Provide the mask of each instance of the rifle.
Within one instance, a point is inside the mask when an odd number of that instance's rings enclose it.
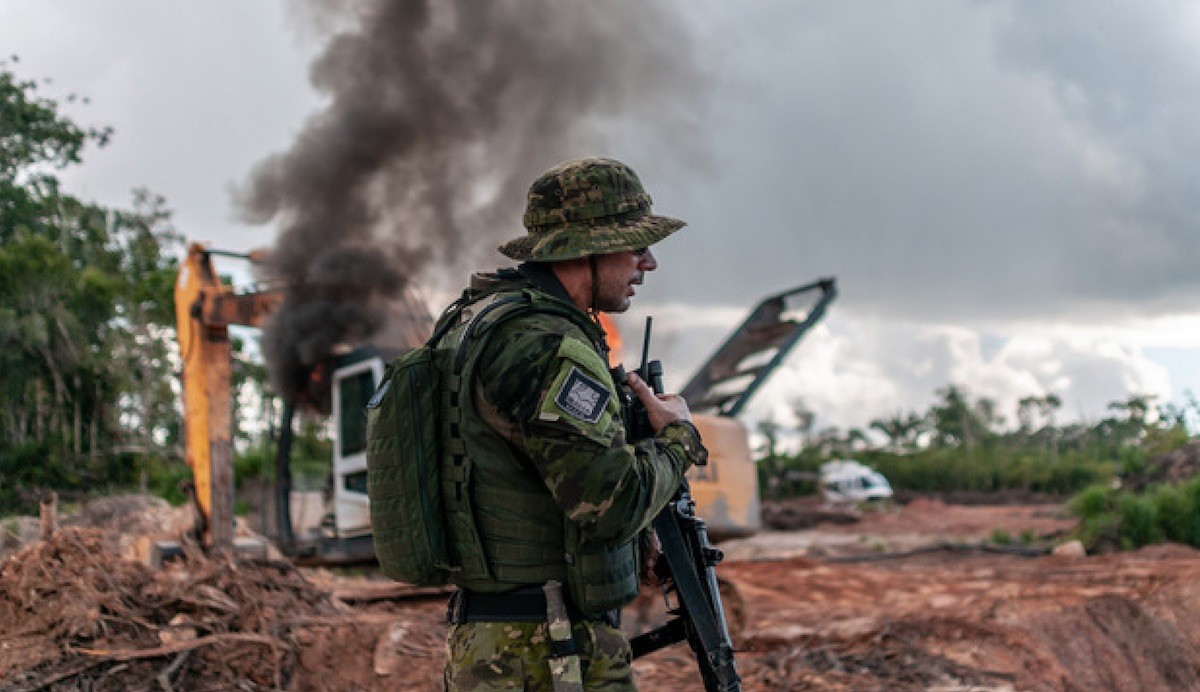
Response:
[[[671,618],[665,625],[632,638],[630,643],[634,659],[685,640],[695,654],[706,692],[738,692],[742,689],[722,604],[715,567],[723,558],[722,552],[709,544],[705,522],[696,516],[689,485],[685,477],[673,498],[652,523],[662,545],[662,555],[654,570],[663,581],[663,591]],[[633,442],[653,435],[645,409],[624,383],[624,377],[620,377],[629,418],[627,425]],[[652,319],[647,317],[639,375],[658,393],[663,393],[661,361],[648,361]],[[671,604],[671,593],[675,593],[675,605]]]

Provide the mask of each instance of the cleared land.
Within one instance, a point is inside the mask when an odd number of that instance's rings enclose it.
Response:
[[[1000,554],[978,549],[1000,530],[1013,538],[1060,539],[1074,524],[1056,506],[961,507],[919,500],[896,510],[864,513],[860,521],[793,531],[772,531],[723,545],[729,557],[722,567],[746,689],[943,690],[1172,690],[1200,688],[1200,552],[1175,545],[1086,558]],[[178,519],[171,510],[146,499],[116,501],[72,527],[69,521],[49,541],[31,542],[0,565],[0,689],[282,689],[302,690],[439,689],[442,651],[444,596],[406,591],[373,578],[294,568],[284,560],[228,565],[199,557],[153,572],[132,559],[137,535]],[[675,646],[634,663],[641,689],[695,689],[698,682],[689,650]],[[634,630],[662,617],[653,592],[628,609],[627,625]]]

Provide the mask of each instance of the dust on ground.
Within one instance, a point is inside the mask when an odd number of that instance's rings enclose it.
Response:
[[[822,525],[806,531],[772,532],[722,546],[730,556],[719,569],[732,614],[739,665],[747,690],[1172,690],[1200,688],[1200,552],[1173,545],[1087,558],[1024,557],[960,550],[913,552],[913,548],[986,540],[999,528],[1012,536],[1061,537],[1072,523],[1057,507],[961,507],[925,502],[865,515],[856,525]],[[68,521],[47,541],[29,543],[0,564],[0,690],[223,690],[227,689],[348,690],[441,689],[444,595],[414,592],[367,575],[297,568],[282,560],[227,563],[190,552],[186,560],[151,571],[121,552],[133,532],[146,530],[138,521],[108,517],[101,528],[71,525]],[[634,665],[641,690],[698,689],[699,681],[690,651],[682,644],[637,660]],[[639,612],[626,610],[631,628],[639,625]]]

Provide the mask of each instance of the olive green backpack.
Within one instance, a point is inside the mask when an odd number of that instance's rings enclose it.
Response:
[[[367,405],[367,459],[370,514],[376,555],[385,576],[417,585],[446,584],[451,567],[446,550],[446,528],[442,508],[439,473],[440,451],[437,418],[440,395],[439,372],[435,364],[435,349],[428,344],[401,355],[387,366],[382,383]]]
[[[441,485],[445,430],[457,431],[458,425],[446,425],[442,418],[442,400],[456,400],[472,373],[464,371],[466,345],[474,339],[481,349],[500,322],[535,309],[525,293],[504,296],[484,307],[469,320],[457,349],[437,348],[444,335],[459,325],[459,314],[480,296],[468,293],[450,306],[438,321],[433,335],[425,345],[400,355],[387,366],[381,384],[367,404],[367,464],[370,513],[376,556],[385,576],[420,586],[446,584],[460,568],[449,546],[446,505]],[[480,330],[484,317],[499,309],[498,313]],[[473,550],[482,555],[482,547],[476,546]]]
[[[381,384],[367,404],[367,465],[371,523],[376,556],[383,572],[387,577],[421,586],[446,584],[455,568],[450,558],[440,472],[442,453],[440,416],[443,393],[441,373],[453,366],[445,350],[439,350],[436,345],[455,324],[468,299],[465,293],[440,318],[431,337],[424,345],[398,356],[386,368]]]

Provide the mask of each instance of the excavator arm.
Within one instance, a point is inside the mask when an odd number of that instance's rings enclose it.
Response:
[[[282,290],[271,290],[238,294],[222,282],[212,263],[213,254],[256,260],[257,254],[245,255],[212,250],[201,244],[192,244],[178,275],[175,290],[177,331],[182,367],[186,461],[192,469],[196,500],[209,544],[214,550],[228,552],[233,547],[233,471],[231,377],[232,350],[227,329],[231,325],[260,326],[265,318],[282,300]]]
[[[693,412],[713,413],[727,417],[737,417],[757,390],[780,364],[804,334],[820,320],[837,293],[835,278],[828,277],[765,298],[754,308],[746,319],[697,371],[680,392]],[[803,298],[816,294],[816,300],[803,309]]]

